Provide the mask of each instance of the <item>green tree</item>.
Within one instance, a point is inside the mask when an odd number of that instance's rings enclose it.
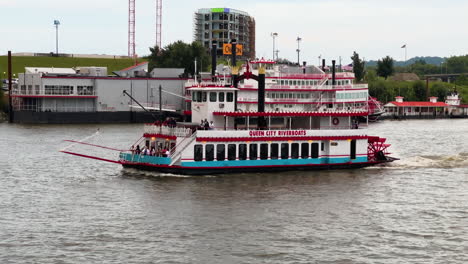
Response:
[[[425,85],[423,81],[414,81],[412,87],[413,85],[413,90],[415,98],[415,100],[420,101],[426,101],[427,99],[426,93],[426,89]]]
[[[365,66],[365,62],[359,58],[359,54],[354,51],[353,54],[353,56],[351,57],[353,64],[353,71],[355,75],[355,78],[356,82],[361,82],[365,74],[364,67]]]
[[[377,65],[377,70],[376,68],[377,74],[377,75],[385,78],[386,79],[394,73],[394,61],[391,57],[387,56],[381,60],[378,60]]]
[[[184,68],[184,74],[194,74],[195,69],[194,62],[197,59],[197,71],[206,71],[210,64],[210,58],[206,49],[198,42],[192,42],[190,45],[181,41],[177,41],[168,45],[162,49],[156,46],[150,49],[151,53],[148,57],[149,62],[148,69],[150,72],[155,68]]]

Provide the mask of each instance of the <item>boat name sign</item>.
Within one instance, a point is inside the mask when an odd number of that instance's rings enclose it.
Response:
[[[253,131],[249,131],[249,136],[253,137],[264,136],[282,136],[280,137],[287,136],[306,136],[307,134],[305,130],[287,130],[283,131],[281,130],[277,131],[273,130],[266,131],[256,130],[251,130]]]

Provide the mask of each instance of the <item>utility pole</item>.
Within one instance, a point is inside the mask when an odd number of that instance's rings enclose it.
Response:
[[[60,24],[59,20],[54,20],[54,24],[56,28],[56,54],[57,58],[59,56],[58,53],[58,27]]]
[[[9,122],[12,123],[13,121],[13,116],[12,97],[12,68],[11,55],[11,51],[8,51],[8,78],[9,102]]]
[[[271,33],[271,35],[273,39],[273,56],[272,58],[274,62],[275,60],[275,40],[278,35],[278,33],[274,32],[275,33]]]
[[[296,50],[298,55],[297,64],[300,65],[300,41],[303,40],[299,37],[298,36],[296,40],[297,42],[297,50]]]

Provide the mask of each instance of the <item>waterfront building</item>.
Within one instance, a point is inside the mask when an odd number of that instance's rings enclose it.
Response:
[[[399,96],[395,97],[395,100],[385,104],[385,115],[397,118],[426,118],[449,117],[460,117],[468,115],[468,105],[459,104],[461,100],[458,93],[454,92],[447,96],[445,102],[438,102],[436,97],[430,97],[428,102],[420,101],[404,101],[404,97]]]
[[[184,106],[184,97],[174,95],[183,95],[185,79],[180,76],[185,69],[155,69],[149,74],[145,74],[144,63],[119,71],[120,76],[107,76],[107,67],[51,68],[36,68],[26,67],[25,72],[19,74],[19,83],[12,92],[13,121],[19,123],[64,123],[149,122],[154,121],[153,115],[159,115],[159,86],[162,86],[162,106],[164,115],[180,116]],[[138,104],[122,92],[125,90],[147,109],[157,111],[153,113],[146,113]]]
[[[231,39],[236,39],[238,44],[242,44],[243,53],[240,57],[240,59],[246,58],[255,59],[255,20],[246,12],[234,9],[226,8],[204,8],[197,11],[194,16],[194,41],[197,41],[203,44],[206,49],[210,49],[214,40],[217,44],[217,56],[223,56],[223,43],[230,43]]]

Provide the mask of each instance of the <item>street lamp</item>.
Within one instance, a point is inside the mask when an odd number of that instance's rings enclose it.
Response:
[[[275,33],[271,33],[271,34],[273,41],[273,59],[275,62],[275,40],[278,35],[278,33],[274,32]]]
[[[54,24],[56,28],[56,55],[58,58],[58,27],[60,24],[59,20],[54,20]]]
[[[297,42],[297,50],[296,50],[298,54],[298,60],[297,64],[300,65],[300,41],[303,40],[299,37],[298,36],[296,40]]]

